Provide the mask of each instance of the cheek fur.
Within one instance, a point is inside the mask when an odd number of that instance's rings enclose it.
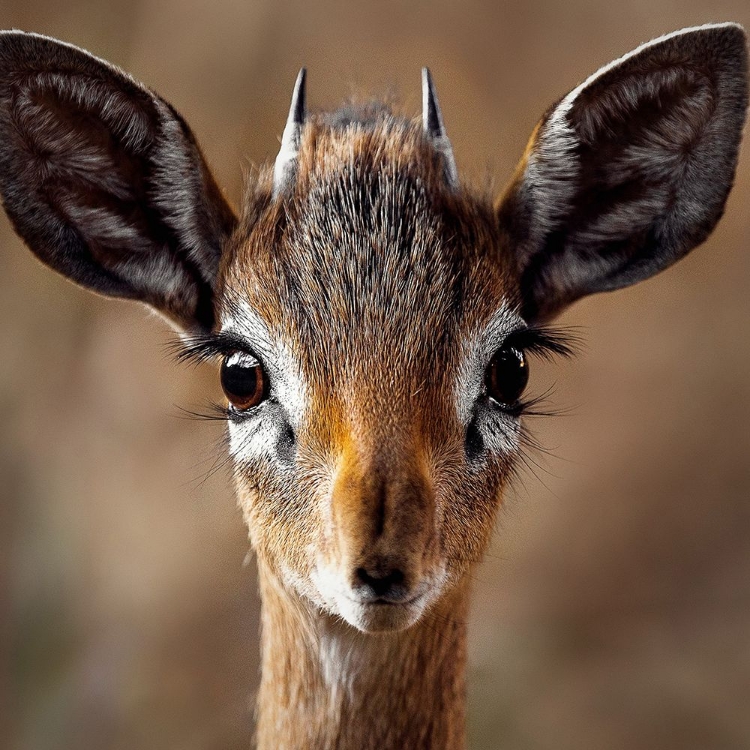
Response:
[[[285,411],[276,403],[267,400],[249,413],[229,422],[228,427],[230,453],[235,464],[240,467],[254,464],[260,460],[270,461],[281,470],[286,472],[293,466],[295,438],[294,433],[287,420]]]

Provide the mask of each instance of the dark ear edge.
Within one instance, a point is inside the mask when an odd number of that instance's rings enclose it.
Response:
[[[187,124],[170,105],[121,70],[72,45],[39,35],[16,31],[0,32],[0,193],[14,227],[41,261],[81,285],[105,295],[139,300],[151,305],[184,330],[209,330],[213,324],[213,292],[224,242],[233,230],[237,220],[217,186]]]
[[[516,256],[523,317],[531,322],[549,319],[578,298],[593,293],[621,288],[649,277],[674,263],[707,238],[720,218],[734,178],[747,104],[747,50],[744,30],[736,24],[719,24],[681,30],[649,42],[599,70],[547,111],[537,127],[514,178],[497,206],[501,227]]]

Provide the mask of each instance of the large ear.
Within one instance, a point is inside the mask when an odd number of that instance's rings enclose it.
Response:
[[[747,58],[745,34],[738,24],[722,24],[683,30],[652,41],[598,71],[551,108],[538,124],[512,183],[499,203],[499,218],[517,257],[522,313],[528,321],[548,319],[580,296],[626,286],[646,278],[671,265],[708,237],[722,214],[734,176],[747,103]]]
[[[0,33],[0,193],[16,230],[42,261],[83,286],[108,295],[140,300],[153,306],[184,329],[208,330],[213,324],[213,291],[223,242],[235,225],[235,217],[215,184],[189,128],[169,104],[118,69],[77,48],[39,35],[13,31]]]

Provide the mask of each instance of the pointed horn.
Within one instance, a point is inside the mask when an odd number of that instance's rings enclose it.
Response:
[[[288,118],[283,132],[280,150],[275,161],[273,185],[273,198],[286,191],[293,181],[296,173],[298,156],[301,140],[301,135],[306,117],[306,69],[302,68],[299,72],[295,83]]]
[[[452,188],[456,188],[458,184],[458,174],[451,144],[446,134],[440,108],[435,91],[431,74],[428,68],[424,67],[422,71],[423,129],[426,135],[438,152],[442,155],[444,160],[446,180]]]

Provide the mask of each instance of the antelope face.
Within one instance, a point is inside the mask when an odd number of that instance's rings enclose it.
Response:
[[[223,367],[229,407],[231,445],[241,500],[250,526],[254,546],[289,587],[363,631],[407,627],[478,559],[490,534],[494,513],[519,441],[521,401],[527,371],[523,347],[526,325],[518,313],[518,297],[492,208],[483,201],[457,197],[443,178],[442,164],[418,126],[379,113],[374,122],[337,127],[308,122],[298,159],[306,165],[281,211],[277,202],[236,235],[222,286],[221,335],[238,347]],[[257,399],[245,408],[242,378]]]
[[[16,229],[42,261],[78,283],[103,294],[138,300],[161,312],[187,335],[187,355],[219,354],[239,494],[260,561],[283,587],[364,631],[407,628],[464,576],[486,547],[496,507],[519,450],[527,353],[532,348],[565,349],[538,326],[583,295],[625,287],[665,269],[707,238],[720,217],[732,184],[748,99],[746,41],[740,26],[721,24],[676,32],[641,47],[597,72],[550,108],[535,129],[510,186],[494,206],[460,185],[430,79],[424,76],[423,129],[378,109],[305,119],[303,78],[299,78],[278,160],[252,184],[239,222],[219,191],[186,123],[165,101],[118,69],[75,47],[24,32],[0,32],[0,194]]]

